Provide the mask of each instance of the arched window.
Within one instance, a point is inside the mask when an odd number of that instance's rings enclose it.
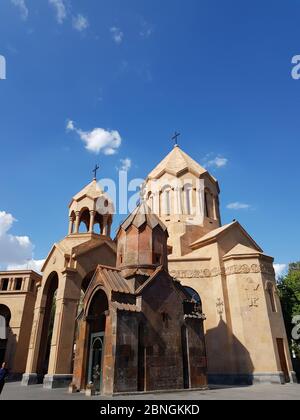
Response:
[[[206,217],[213,219],[215,218],[214,211],[214,198],[212,194],[209,190],[206,190],[205,193],[205,209]]]
[[[89,231],[90,219],[90,211],[86,208],[81,211],[79,227],[79,233],[85,233]]]
[[[162,215],[165,216],[170,216],[171,214],[171,193],[172,191],[170,186],[165,186],[162,191]]]
[[[7,338],[8,329],[11,317],[11,313],[8,307],[4,305],[0,305],[0,340],[6,340]]]
[[[268,282],[267,285],[267,292],[269,296],[270,304],[272,311],[273,312],[277,312],[275,298],[275,294],[274,285],[270,282]]]
[[[187,216],[192,214],[192,190],[193,192],[192,186],[188,184],[184,186],[184,194],[185,198],[184,203],[185,201],[185,208]]]

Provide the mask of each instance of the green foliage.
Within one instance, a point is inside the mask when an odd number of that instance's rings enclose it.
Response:
[[[279,280],[278,289],[282,307],[285,324],[290,345],[291,349],[296,353],[298,358],[300,358],[300,345],[299,341],[296,343],[292,341],[292,330],[294,326],[292,323],[293,317],[296,315],[300,315],[300,262],[289,264],[289,270],[287,275]]]

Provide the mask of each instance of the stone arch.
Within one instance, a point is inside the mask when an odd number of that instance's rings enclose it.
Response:
[[[103,369],[105,349],[106,318],[109,308],[109,301],[107,293],[103,288],[98,286],[91,293],[85,313],[88,324],[88,354],[86,366],[86,383],[94,382],[93,383],[97,391],[100,392],[102,388]]]
[[[9,326],[11,318],[11,312],[9,308],[6,305],[0,304],[0,366],[5,360],[6,356],[6,352],[9,336]]]
[[[86,207],[85,207],[81,209],[79,219],[79,233],[89,232],[90,226],[90,210]],[[83,227],[83,226],[85,226],[85,231]]]
[[[199,311],[202,311],[202,301],[200,296],[198,292],[194,289],[189,286],[183,286],[185,290],[191,299],[197,306]]]
[[[41,336],[39,346],[38,358],[37,367],[37,374],[43,375],[47,373],[48,369],[51,346],[51,342],[52,338],[53,328],[55,317],[55,310],[56,294],[59,284],[59,276],[57,272],[53,271],[47,278],[44,285],[42,293],[43,317]]]

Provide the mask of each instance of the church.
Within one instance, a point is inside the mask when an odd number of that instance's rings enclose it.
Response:
[[[95,179],[72,198],[69,207],[69,224],[67,237],[52,246],[42,269],[42,277],[33,272],[0,272],[0,315],[6,327],[6,334],[0,338],[1,360],[7,361],[14,374],[21,377],[24,386],[43,382],[45,388],[69,387],[78,392],[92,386],[99,394],[108,395],[129,392],[180,389],[199,389],[211,384],[287,383],[296,381],[292,366],[279,298],[277,293],[273,261],[237,221],[225,225],[221,223],[219,199],[220,190],[218,182],[209,172],[189,156],[176,144],[168,155],[145,177],[140,204],[119,227],[115,239],[111,238],[114,204]],[[105,212],[99,210],[99,203],[106,208]]]

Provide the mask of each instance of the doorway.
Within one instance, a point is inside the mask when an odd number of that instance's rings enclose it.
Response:
[[[104,291],[100,289],[93,296],[89,307],[87,319],[89,326],[88,345],[89,343],[88,357],[85,376],[87,384],[93,383],[96,392],[101,393],[103,388],[102,383],[103,376],[104,358],[105,349],[104,345],[105,339],[106,315],[109,307],[107,297]]]
[[[102,365],[104,337],[104,332],[100,333],[95,333],[91,335],[90,346],[89,362],[88,375],[88,382],[94,384],[96,392],[101,393],[102,375]]]
[[[277,338],[276,341],[277,341],[277,345],[280,362],[282,372],[284,373],[284,378],[286,383],[289,383],[290,381],[289,373],[288,369],[287,362],[285,354],[284,346],[284,342],[282,338]]]

